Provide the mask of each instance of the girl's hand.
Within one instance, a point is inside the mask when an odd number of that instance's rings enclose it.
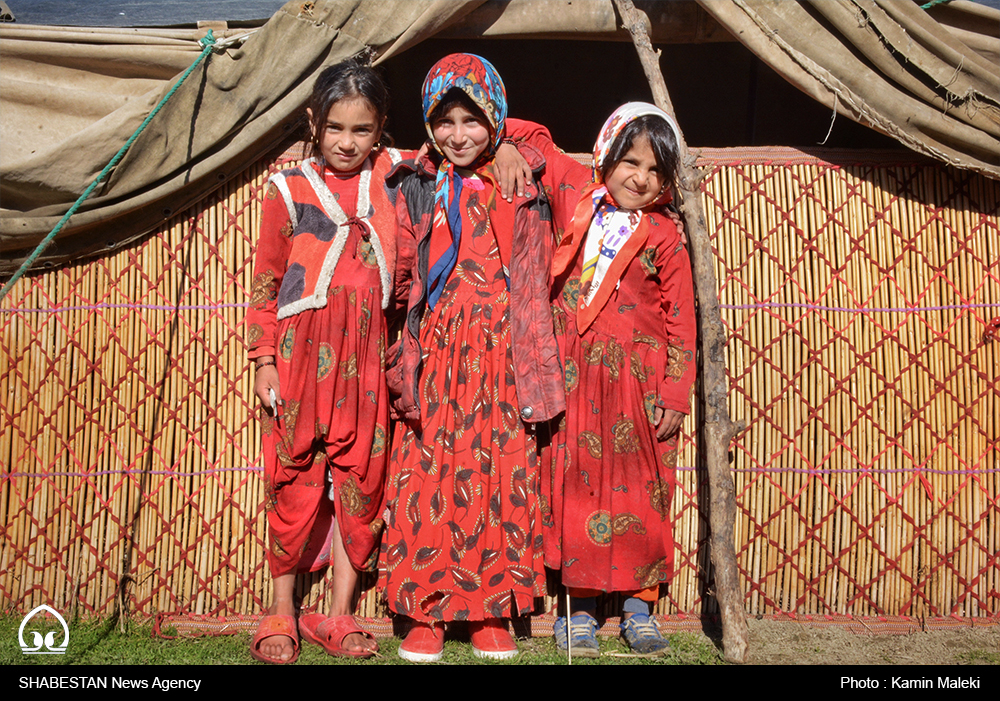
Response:
[[[276,367],[272,365],[268,365],[256,370],[254,389],[256,395],[261,402],[265,410],[269,416],[274,416],[274,411],[271,405],[270,394],[270,390],[274,390],[275,396],[279,405],[282,404],[280,395],[279,378]]]
[[[663,210],[665,214],[675,225],[680,236],[682,244],[686,246],[688,242],[683,219],[672,207],[666,206]]]
[[[653,413],[653,423],[656,428],[656,436],[658,441],[663,441],[678,432],[682,425],[686,415],[677,411],[654,406]]]
[[[527,162],[514,145],[507,143],[502,143],[496,152],[494,170],[499,182],[502,198],[512,203],[515,190],[518,196],[524,196],[524,185],[532,183],[532,174]]]

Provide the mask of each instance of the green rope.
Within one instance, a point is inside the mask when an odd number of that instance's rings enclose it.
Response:
[[[920,8],[926,10],[941,4],[946,4],[952,1],[950,0],[933,0],[921,5]]]
[[[38,245],[0,292],[0,301],[4,298],[19,279],[32,265],[39,256],[48,246],[70,218],[117,164],[142,132],[195,68],[208,56],[216,42],[212,30],[208,30],[207,35],[198,42],[203,46],[203,50],[196,60],[184,73],[176,84],[163,98],[97,177],[76,201],[51,231]]]

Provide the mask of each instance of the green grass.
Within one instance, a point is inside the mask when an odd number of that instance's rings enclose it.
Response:
[[[249,655],[250,635],[246,634],[168,640],[152,637],[150,624],[132,623],[124,634],[112,621],[79,621],[70,624],[70,644],[66,655],[23,655],[18,643],[19,616],[0,616],[0,665],[219,665],[246,664],[266,666],[253,660]],[[672,645],[666,655],[656,658],[643,658],[630,655],[627,646],[617,638],[600,638],[602,656],[596,659],[575,659],[573,665],[724,665],[719,652],[707,637],[691,633],[680,633],[668,637]],[[436,665],[566,665],[566,655],[558,651],[553,638],[532,638],[519,641],[520,655],[512,660],[498,661],[482,660],[473,656],[470,644],[451,640],[446,642],[443,660]],[[381,650],[380,655],[367,661],[331,657],[315,646],[304,644],[297,665],[408,665],[396,655],[400,638],[378,640]]]

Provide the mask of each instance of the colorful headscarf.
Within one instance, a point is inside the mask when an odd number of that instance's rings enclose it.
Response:
[[[483,157],[487,158],[493,155],[504,137],[507,112],[506,91],[502,80],[493,65],[481,57],[471,54],[451,54],[438,61],[429,71],[422,86],[422,106],[426,130],[436,150],[443,155],[443,151],[435,141],[430,116],[450,90],[456,88],[464,92],[483,113],[491,129],[491,141]],[[462,229],[462,217],[459,205],[462,188],[462,179],[450,161],[444,159],[438,169],[435,186],[435,220],[437,211],[445,212],[451,236],[450,245],[437,256],[437,247],[432,245],[430,264],[427,277],[428,303],[433,310],[457,261]],[[480,158],[473,167],[484,159]]]
[[[652,104],[643,102],[631,102],[623,105],[614,111],[602,127],[595,144],[593,153],[595,174],[595,182],[601,182],[601,169],[616,138],[629,123],[642,116],[653,115],[660,117],[666,122],[673,132],[678,148],[681,142],[679,130],[674,120],[665,112]]]

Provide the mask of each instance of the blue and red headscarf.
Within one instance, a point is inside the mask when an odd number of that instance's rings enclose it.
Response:
[[[436,150],[443,155],[441,148],[435,141],[430,116],[451,89],[458,89],[467,95],[483,114],[491,131],[490,145],[471,168],[476,167],[491,159],[504,137],[507,112],[506,91],[502,80],[493,65],[481,57],[471,54],[451,54],[438,61],[429,71],[422,86],[422,106],[426,130]],[[454,164],[444,158],[438,169],[435,185],[435,221],[439,211],[446,215],[451,241],[443,251],[432,241],[430,265],[427,276],[428,304],[433,309],[457,261],[462,229],[462,216],[459,204],[462,190],[462,176],[455,172]]]

